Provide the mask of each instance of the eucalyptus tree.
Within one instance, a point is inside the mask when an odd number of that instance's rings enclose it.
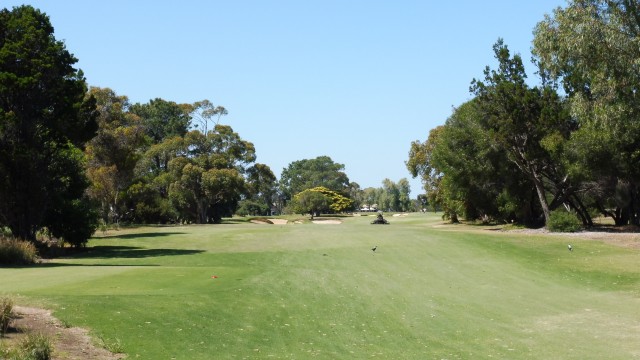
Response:
[[[247,169],[256,159],[254,145],[250,142],[244,140],[229,126],[217,124],[214,129],[206,134],[196,130],[188,132],[182,141],[182,150],[187,152],[187,156],[177,156],[169,162],[170,182],[168,190],[169,196],[184,220],[200,223],[219,223],[223,217],[233,215],[243,194],[246,194],[246,182],[244,176]]]
[[[55,39],[54,30],[47,15],[29,5],[0,10],[0,224],[8,226],[14,235],[29,240],[35,240],[37,230],[47,227],[55,236],[63,237],[67,241],[77,245],[83,244],[92,233],[96,223],[95,217],[83,194],[88,182],[83,170],[84,160],[81,149],[96,132],[95,98],[85,98],[87,89],[83,73],[73,66],[78,61],[66,48],[64,43]]]
[[[141,150],[145,144],[145,132],[140,118],[127,111],[130,105],[127,97],[117,95],[112,89],[91,87],[87,96],[92,96],[96,99],[98,114],[98,130],[96,135],[88,144],[85,151],[87,158],[87,174],[92,184],[88,189],[90,196],[101,203],[102,215],[103,220],[117,220],[122,213],[121,204],[121,195],[132,183],[134,176],[134,170],[142,154]]]
[[[277,191],[277,178],[268,166],[264,164],[257,163],[247,168],[246,173],[246,191],[240,204],[243,213],[249,215],[269,215],[273,206]]]
[[[446,196],[442,183],[445,175],[434,161],[433,155],[440,137],[444,130],[444,125],[440,125],[430,130],[427,140],[423,142],[416,140],[411,143],[409,153],[409,158],[405,163],[408,170],[414,178],[420,177],[428,202],[434,208],[441,207],[444,213],[443,217],[451,219],[454,222],[458,222],[458,215],[462,214],[463,209],[460,201]]]
[[[196,102],[192,105],[191,115],[192,119],[192,126],[196,129],[200,130],[202,133],[207,134],[212,126],[212,130],[215,125],[219,125],[221,117],[229,114],[226,108],[222,106],[215,106],[207,99]],[[214,122],[214,124],[209,124]]]
[[[579,125],[567,147],[567,162],[571,175],[584,181],[583,190],[589,194],[595,206],[603,213],[614,218],[616,224],[639,223],[640,219],[640,131],[640,69],[637,64],[640,57],[640,12],[637,1],[621,0],[571,0],[565,8],[558,8],[537,25],[534,32],[534,54],[544,77],[552,82],[561,84],[569,100],[572,115]]]
[[[179,104],[175,102],[166,100],[159,98],[155,98],[144,104],[137,103],[130,106],[129,111],[134,114],[140,117],[146,133],[149,137],[153,145],[161,142],[165,139],[178,136],[179,137],[185,136],[189,129],[191,122],[191,116],[192,106],[189,104]]]

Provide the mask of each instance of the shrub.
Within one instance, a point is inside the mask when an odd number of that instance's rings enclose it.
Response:
[[[40,334],[29,334],[23,341],[20,346],[21,351],[23,355],[21,359],[30,360],[50,360],[51,358],[53,347],[51,341],[47,336]]]
[[[37,260],[37,249],[33,243],[16,239],[0,239],[0,265],[27,265],[35,263]]]
[[[562,210],[556,210],[558,211],[553,211],[550,215],[549,221],[547,225],[547,230],[555,232],[576,232],[582,228],[582,223],[578,218],[575,213]]]
[[[13,317],[12,313],[13,307],[13,303],[12,299],[4,297],[5,298],[0,298],[0,336],[4,336],[8,328]]]

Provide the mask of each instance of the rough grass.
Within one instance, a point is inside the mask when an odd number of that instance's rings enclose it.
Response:
[[[14,303],[12,298],[6,297],[1,297],[0,300],[0,338],[6,333],[13,318],[13,312],[12,314]]]
[[[107,344],[115,344],[131,358],[220,359],[247,358],[320,358],[459,359],[482,358],[535,359],[631,359],[640,357],[640,311],[639,251],[573,237],[574,252],[567,252],[565,239],[547,235],[528,235],[484,230],[480,227],[445,226],[436,215],[413,214],[407,217],[389,217],[390,226],[372,226],[368,217],[343,218],[342,225],[324,226],[310,224],[267,226],[240,222],[213,226],[162,227],[121,230],[91,241],[85,253],[32,268],[0,269],[1,292],[18,293],[34,301],[47,302],[65,322],[93,329],[93,334]]]
[[[34,264],[37,260],[37,249],[31,242],[10,238],[0,238],[0,265],[25,265]]]
[[[7,360],[50,360],[52,356],[53,348],[49,337],[39,334],[28,334],[17,346],[11,347],[8,346],[3,343],[0,343],[0,359]]]

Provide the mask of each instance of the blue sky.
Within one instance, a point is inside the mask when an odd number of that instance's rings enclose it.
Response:
[[[396,181],[406,177],[411,181],[412,197],[422,192],[420,181],[411,177],[405,166],[411,141],[426,140],[429,130],[445,122],[453,107],[470,99],[469,86],[473,78],[481,78],[486,65],[495,66],[491,47],[500,36],[513,52],[521,53],[529,72],[535,71],[529,62],[533,27],[555,8],[566,5],[565,0],[405,1],[348,0],[248,1],[150,1],[144,0],[80,1],[72,0],[26,1],[2,0],[2,7],[11,7],[27,3],[47,13],[55,29],[55,34],[79,60],[77,67],[82,68],[90,86],[108,87],[135,103],[157,98],[184,103],[208,99],[214,104],[224,106],[230,113],[220,121],[229,125],[244,139],[255,143],[258,162],[267,164],[277,176],[293,161],[325,155],[344,165],[348,178],[363,187],[380,187],[384,178]]]

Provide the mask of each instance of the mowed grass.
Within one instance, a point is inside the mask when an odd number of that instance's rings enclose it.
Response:
[[[345,218],[341,225],[264,225],[237,223],[211,226],[151,227],[114,231],[90,240],[88,252],[35,267],[0,269],[0,294],[12,294],[23,302],[48,306],[67,324],[88,327],[97,338],[126,352],[131,359],[580,359],[640,359],[640,251],[572,236],[573,253],[567,250],[567,238],[490,231],[470,226],[444,226],[437,215],[413,214],[407,217],[387,217],[392,225],[370,225],[371,217]]]

